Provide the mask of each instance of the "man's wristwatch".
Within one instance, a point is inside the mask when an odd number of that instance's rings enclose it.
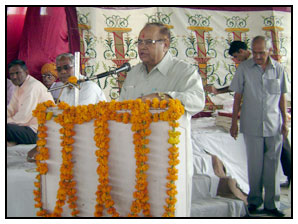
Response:
[[[158,92],[158,96],[159,96],[161,100],[165,100],[165,93],[161,92]]]

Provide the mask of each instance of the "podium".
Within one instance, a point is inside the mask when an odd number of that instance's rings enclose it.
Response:
[[[108,162],[109,186],[111,187],[110,194],[114,202],[114,207],[121,217],[126,217],[131,211],[132,202],[135,200],[134,196],[136,181],[136,167],[137,169],[135,154],[134,133],[130,122],[126,123],[108,120],[109,137]],[[99,183],[99,176],[97,172],[99,164],[95,155],[98,148],[94,140],[95,130],[94,124],[95,119],[91,119],[90,121],[79,124],[75,124],[73,129],[75,133],[73,146],[72,157],[73,168],[72,169],[73,179],[76,183],[75,194],[77,197],[76,204],[79,211],[78,217],[94,217],[98,187]],[[162,217],[165,212],[166,201],[169,197],[167,191],[169,160],[169,153],[168,149],[172,146],[168,143],[169,135],[168,131],[172,129],[168,122],[164,121],[150,122],[151,134],[146,138],[150,141],[146,146],[151,150],[147,155],[147,164],[150,166],[146,172],[148,186],[147,186],[150,208],[150,215],[153,217]],[[57,199],[61,170],[62,156],[61,147],[61,125],[53,118],[44,122],[47,129],[46,146],[49,152],[49,157],[46,161],[48,170],[46,174],[41,176],[40,180],[41,198],[44,209],[51,213],[53,212]],[[174,216],[179,217],[185,217],[189,215],[190,198],[189,185],[191,185],[190,171],[186,165],[193,162],[189,160],[191,152],[187,150],[187,132],[188,122],[183,115],[178,121],[180,126],[175,129],[181,133],[179,137],[180,142],[176,145],[179,149],[179,164],[174,167],[178,170],[178,178],[175,182],[177,192]],[[71,210],[68,206],[66,199],[61,216],[66,217],[71,216]],[[166,109],[150,109],[150,114],[156,114],[168,110]],[[56,108],[50,108],[55,117],[63,112]],[[106,208],[103,212],[103,217],[111,217]],[[116,112],[121,114],[130,110],[120,110]],[[141,211],[138,215],[142,217],[143,215]]]

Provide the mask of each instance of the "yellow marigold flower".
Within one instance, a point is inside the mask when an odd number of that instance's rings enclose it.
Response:
[[[77,84],[77,80],[78,81],[76,77],[75,76],[71,76],[68,78],[68,82],[73,84]]]
[[[159,108],[159,103],[160,103],[158,99],[159,98],[153,98],[152,101],[152,107],[155,108]]]
[[[179,141],[179,137],[175,137],[174,139],[174,137],[170,137],[168,140],[168,143],[173,144],[171,145],[179,144],[180,140]]]
[[[49,112],[47,112],[46,116],[46,120],[51,120],[52,116],[53,116],[53,112],[51,111]]]

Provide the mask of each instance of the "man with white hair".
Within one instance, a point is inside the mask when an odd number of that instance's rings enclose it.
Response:
[[[79,100],[78,104],[81,105],[95,104],[101,101],[106,101],[106,98],[103,92],[97,84],[92,81],[81,82],[80,87],[79,96]],[[60,81],[65,84],[68,82],[68,78],[74,75],[74,58],[73,54],[69,53],[62,53],[56,57],[56,68],[58,75]],[[56,101],[62,101],[66,103],[71,106],[75,105],[75,88],[64,87],[66,88],[61,89],[60,96]],[[31,162],[35,161],[35,158],[37,151],[36,147],[28,152],[27,156],[27,160]],[[80,75],[80,78],[84,78],[84,76]]]
[[[144,101],[156,98],[160,100],[179,99],[184,106],[185,110],[186,135],[187,137],[186,144],[187,156],[186,161],[187,179],[187,183],[185,187],[186,195],[186,216],[190,215],[192,177],[193,173],[193,163],[190,132],[190,117],[204,109],[205,101],[205,97],[201,78],[196,67],[177,58],[171,56],[169,51],[171,37],[169,29],[164,24],[158,23],[147,23],[140,32],[137,43],[139,56],[142,62],[132,68],[128,73],[123,85],[120,96],[120,101],[139,98]]]
[[[79,96],[79,100],[78,104],[81,105],[95,104],[99,102],[100,101],[106,101],[106,98],[103,92],[97,84],[92,81],[81,82],[80,87]],[[65,84],[68,82],[69,77],[74,75],[74,58],[73,54],[69,53],[65,53],[58,55],[56,58],[56,69],[58,74],[59,80]],[[60,97],[60,101],[63,101],[72,106],[75,102],[75,92],[74,88],[71,88],[67,87],[63,89]],[[80,75],[80,78],[84,78],[84,76]]]
[[[252,42],[252,48],[253,58],[245,61],[240,64],[229,88],[235,92],[233,109],[232,122],[230,133],[232,137],[236,138],[238,133],[237,118],[240,107],[241,98],[243,102],[241,106],[240,125],[240,130],[243,134],[246,146],[248,165],[248,173],[250,190],[247,198],[248,204],[248,209],[251,214],[256,213],[258,208],[262,205],[263,201],[262,193],[263,185],[265,189],[264,206],[264,212],[273,216],[280,217],[285,215],[277,209],[280,198],[280,185],[277,171],[283,140],[288,135],[286,112],[286,103],[285,94],[287,91],[285,69],[277,62],[269,57],[271,46],[271,42],[267,41],[264,36],[256,36]]]

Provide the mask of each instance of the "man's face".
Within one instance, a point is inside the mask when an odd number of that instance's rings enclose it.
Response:
[[[240,62],[247,60],[248,56],[247,52],[245,51],[247,50],[241,49],[238,50],[240,51],[233,53],[233,57],[239,61]]]
[[[74,74],[74,68],[73,64],[72,64],[70,59],[66,57],[62,57],[59,61],[56,62],[56,67],[58,75],[59,78],[61,82],[65,83],[69,80],[67,79]]]
[[[252,48],[253,58],[256,64],[261,65],[265,65],[267,62],[269,54],[269,50],[267,50],[265,45],[265,41],[261,40],[260,41],[256,41],[252,46]]]
[[[159,32],[160,28],[156,26],[147,26],[140,32],[138,40],[143,42],[140,44],[138,44],[138,51],[140,59],[142,60],[144,64],[148,66],[153,67],[159,63],[162,59],[166,53],[169,47],[169,41],[166,37],[162,36]],[[146,44],[146,40],[148,41],[153,40],[157,41],[157,42],[149,44],[150,43]]]
[[[24,82],[25,81],[28,74],[28,71],[23,70],[21,66],[19,65],[16,65],[12,66],[9,70],[9,74],[10,78],[14,85],[19,86],[21,86]]]
[[[56,77],[55,76],[50,73],[52,72],[49,72],[42,74],[42,78],[44,85],[48,88],[50,88],[55,81],[56,81]]]

